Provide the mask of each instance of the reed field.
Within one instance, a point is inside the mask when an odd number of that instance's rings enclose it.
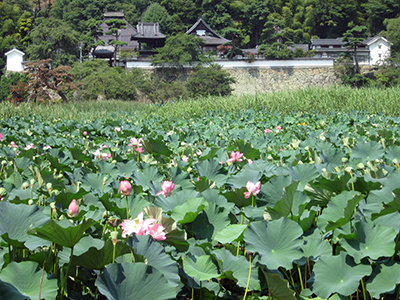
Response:
[[[32,115],[40,116],[45,119],[88,120],[95,120],[101,118],[115,118],[115,112],[135,112],[144,117],[155,115],[165,118],[200,116],[210,111],[222,111],[232,112],[249,109],[283,113],[297,112],[304,113],[320,113],[360,111],[364,111],[372,114],[381,113],[387,115],[400,116],[400,87],[384,89],[368,88],[354,89],[347,87],[339,86],[327,88],[311,88],[302,90],[283,92],[278,92],[271,94],[250,95],[223,97],[209,97],[194,99],[179,100],[163,105],[113,100],[97,102],[78,102],[67,104],[39,105],[24,103],[17,107],[6,102],[0,103],[0,118],[4,119],[16,116],[25,117]]]

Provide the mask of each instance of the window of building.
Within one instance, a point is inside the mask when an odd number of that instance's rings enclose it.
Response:
[[[379,44],[378,47],[378,49],[381,49],[381,46],[383,45]]]

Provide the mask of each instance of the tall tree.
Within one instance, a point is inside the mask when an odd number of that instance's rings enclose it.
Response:
[[[383,22],[386,27],[386,31],[380,33],[384,36],[393,44],[391,48],[391,52],[394,53],[400,54],[400,16],[397,18],[391,19],[387,19]]]
[[[121,35],[120,30],[126,28],[126,21],[122,19],[112,18],[114,19],[110,19],[105,22],[108,26],[108,30],[106,33],[107,35],[111,35],[115,37],[115,40],[109,42],[109,44],[114,46],[115,50],[114,51],[114,67],[116,67],[116,57],[119,45],[120,46],[126,45],[128,44],[127,42],[123,42],[118,40],[119,36]]]
[[[360,74],[360,70],[358,61],[357,52],[358,47],[361,45],[362,41],[364,41],[366,37],[366,33],[367,27],[365,26],[355,26],[355,27],[346,31],[343,35],[342,41],[346,42],[345,46],[353,50],[353,55],[355,66],[355,70],[356,74]]]
[[[171,17],[165,7],[157,3],[153,3],[145,10],[142,16],[141,21],[144,22],[159,23],[161,31],[164,33],[170,33],[169,29],[170,25]]]
[[[31,60],[52,59],[55,66],[60,65],[71,65],[77,60],[78,56],[79,34],[75,31],[64,21],[49,17],[51,18],[40,18],[36,20],[38,25],[30,32],[29,36],[32,42],[29,45],[26,50]]]

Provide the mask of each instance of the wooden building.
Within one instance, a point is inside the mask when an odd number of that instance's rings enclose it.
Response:
[[[154,49],[165,46],[166,35],[160,32],[160,27],[158,23],[138,23],[136,28],[136,32],[130,37],[132,41],[138,43],[138,51],[141,57],[145,57],[154,54]]]
[[[204,40],[205,44],[204,48],[203,46],[203,51],[205,52],[209,51],[216,50],[218,46],[225,44],[230,42],[231,41],[225,38],[224,38],[218,34],[206,23],[202,17],[199,17],[197,21],[186,33],[186,34],[190,34],[198,36]]]

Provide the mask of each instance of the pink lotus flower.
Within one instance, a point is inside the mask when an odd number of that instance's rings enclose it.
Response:
[[[10,146],[14,148],[18,148],[18,144],[17,146],[14,141],[11,141],[10,144]]]
[[[34,147],[34,145],[32,144],[27,144],[26,147],[22,148],[25,150],[33,149]]]
[[[88,132],[87,131],[83,131],[83,135],[86,136],[87,136]]]
[[[269,133],[271,130],[268,128],[267,127],[264,131],[264,133]]]
[[[261,183],[259,180],[256,184],[252,183],[254,182],[248,181],[246,185],[248,192],[244,192],[244,196],[247,200],[251,195],[256,196],[260,191]]]
[[[186,162],[190,161],[189,160],[189,157],[185,155],[183,157],[182,155],[182,160]]]
[[[175,188],[175,184],[171,181],[163,181],[161,184],[162,191],[157,192],[156,195],[157,196],[161,194],[164,194],[164,197],[167,197],[171,195],[174,188]]]
[[[143,212],[140,212],[136,219],[132,220],[124,220],[120,225],[123,230],[122,235],[123,238],[134,233],[137,235],[150,235],[156,240],[165,240],[166,238],[165,231],[164,233],[165,228],[160,224],[155,223],[157,220],[152,218],[144,220],[143,217]]]
[[[253,164],[253,161],[250,159],[248,159],[248,163],[249,165]]]
[[[231,153],[231,158],[226,161],[229,163],[237,161],[240,162],[242,161],[241,156],[242,158],[244,154],[239,152],[240,151],[235,152],[233,150]]]
[[[119,127],[115,127],[114,130],[116,132],[121,132],[122,129]]]
[[[180,133],[184,131],[183,130],[182,128],[179,128],[179,131]]]
[[[134,150],[139,153],[140,153],[140,154],[144,152],[144,149],[141,147],[136,147]]]
[[[107,153],[102,153],[99,149],[92,153],[96,157],[94,158],[100,159],[104,161],[105,161],[112,157],[112,155]]]
[[[75,217],[79,215],[79,207],[77,202],[74,198],[69,205],[68,209],[68,213],[70,217]]]
[[[132,187],[130,183],[129,182],[129,181],[124,180],[126,181],[121,181],[120,184],[120,188],[121,194],[125,196],[129,196],[130,195],[132,191]]]
[[[1,142],[4,138],[4,136],[1,132],[0,134],[0,140]]]
[[[281,130],[281,126],[276,126],[276,130]]]
[[[149,234],[154,238],[152,239],[159,240],[165,240],[166,238],[166,234],[164,231],[165,228],[160,224],[154,223],[156,224],[153,224],[147,228],[148,234]]]
[[[142,145],[143,139],[141,138],[137,139],[133,137],[133,138],[130,139],[130,144],[129,142],[128,146],[141,147],[142,147]]]

